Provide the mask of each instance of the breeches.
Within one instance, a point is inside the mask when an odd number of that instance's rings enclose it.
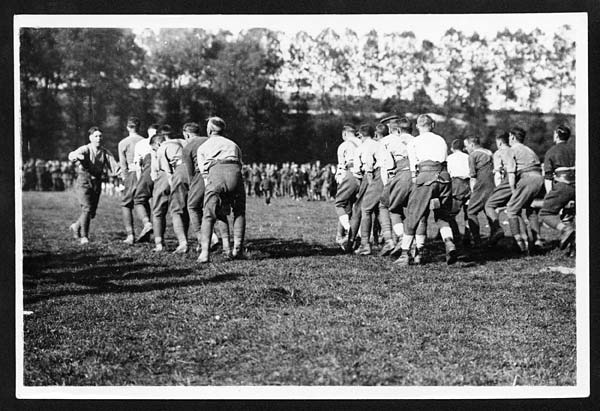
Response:
[[[80,174],[77,179],[77,190],[78,198],[82,211],[89,213],[91,218],[95,217],[100,195],[101,191],[101,178],[94,178],[91,176],[87,176]]]
[[[506,213],[509,218],[518,216],[523,208],[528,208],[536,196],[543,187],[543,178],[541,174],[533,172],[531,173],[525,173],[521,175],[516,184],[515,190],[508,202]]]
[[[235,215],[244,215],[246,207],[246,196],[242,180],[241,170],[239,165],[231,164],[215,164],[209,171],[206,183],[204,205],[203,213],[205,218],[209,217],[213,219],[226,220],[228,213],[229,215],[231,209]]]
[[[405,170],[397,173],[385,188],[382,197],[382,203],[386,202],[386,197],[389,198],[388,205],[390,212],[398,214],[403,214],[403,208],[407,206],[410,195],[411,194],[413,185],[410,170]]]
[[[137,177],[135,171],[127,171],[123,183],[125,187],[121,194],[121,206],[128,208],[133,208],[137,182]]]
[[[544,199],[543,205],[539,215],[541,216],[548,215],[555,215],[559,214],[560,210],[571,201],[575,199],[575,185],[568,184],[559,182],[555,182],[551,191],[547,193]]]
[[[179,165],[175,170],[172,177],[169,204],[171,214],[184,214],[187,210],[187,206],[189,186],[187,172],[184,165]]]
[[[335,205],[337,209],[343,209],[346,214],[351,214],[353,205],[356,201],[357,195],[359,191],[359,182],[350,171],[346,171],[346,174],[340,184],[338,185],[336,195],[335,201]]]
[[[143,169],[137,184],[134,197],[134,204],[136,205],[140,204],[143,205],[147,204],[152,196],[153,191],[154,183],[151,178],[150,173],[150,167],[145,167],[147,168]]]
[[[155,218],[164,218],[167,213],[169,205],[170,190],[170,186],[168,180],[168,176],[165,172],[160,172],[157,179],[154,182],[152,197],[152,213]]]

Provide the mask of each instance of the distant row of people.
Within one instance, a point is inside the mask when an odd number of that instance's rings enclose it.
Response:
[[[71,188],[76,175],[76,171],[74,166],[70,161],[48,160],[48,161],[40,159],[31,158],[23,164],[22,185],[22,189],[26,191],[30,190],[43,191],[62,191]]]
[[[297,200],[305,198],[309,201],[332,200],[335,196],[337,185],[335,179],[335,166],[330,164],[322,166],[319,160],[313,163],[300,164],[287,162],[279,166],[275,164],[252,163],[251,165],[244,165],[242,171],[247,196],[264,197],[268,205],[273,197],[288,197]]]

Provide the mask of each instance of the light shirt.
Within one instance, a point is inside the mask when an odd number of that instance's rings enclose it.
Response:
[[[414,137],[410,134],[405,133],[397,134],[392,133],[379,140],[380,146],[382,152],[379,156],[381,159],[381,169],[387,171],[392,170],[397,167],[397,163],[401,160],[408,159],[408,144]]]
[[[207,174],[211,166],[215,164],[218,161],[229,160],[242,162],[242,154],[240,148],[231,140],[219,135],[211,135],[206,142],[199,146],[197,153],[197,158],[198,170],[203,174]]]
[[[146,165],[142,163],[147,155],[153,153],[149,142],[150,138],[144,138],[136,143],[134,148],[133,163],[137,165],[141,169]]]
[[[469,155],[462,151],[456,151],[447,156],[447,168],[448,172],[452,178],[457,178],[468,179],[470,175],[469,164]]]
[[[355,137],[348,137],[345,141],[340,144],[337,151],[338,164],[338,168],[342,169],[347,170],[348,164],[352,162],[354,158],[354,154],[356,150],[361,144],[361,140]]]
[[[521,143],[517,142],[510,146],[511,150],[510,151],[511,154],[509,163],[507,165],[507,172],[516,172],[532,166],[540,166],[540,162],[538,157],[532,149]]]
[[[172,174],[177,166],[182,163],[182,154],[183,148],[180,139],[165,140],[156,151],[157,164],[157,171],[163,171]]]
[[[448,146],[444,138],[432,132],[426,132],[422,133],[411,141],[408,146],[408,155],[410,163],[410,167],[411,171],[416,171],[418,164],[428,160],[442,163],[446,161],[447,157]]]
[[[127,136],[118,143],[118,151],[119,163],[121,167],[124,172],[129,171],[137,171],[137,164],[134,164],[134,150],[137,143],[144,139],[143,137],[137,134]]]
[[[354,151],[354,156],[352,172],[355,176],[360,178],[364,173],[371,172],[380,167],[382,160],[380,156],[381,150],[381,144],[377,141],[371,138],[365,138],[360,146]]]

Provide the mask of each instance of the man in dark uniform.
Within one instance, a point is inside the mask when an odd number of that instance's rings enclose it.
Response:
[[[207,129],[208,140],[198,148],[197,153],[198,168],[205,178],[206,185],[203,218],[201,229],[201,253],[198,259],[198,263],[207,263],[209,259],[209,251],[211,236],[215,221],[220,220],[223,224],[224,228],[221,234],[224,252],[228,253],[230,248],[229,237],[228,214],[233,210],[233,248],[230,255],[234,258],[242,257],[243,251],[243,245],[245,234],[246,195],[241,174],[242,160],[242,154],[237,144],[222,135],[226,126],[224,120],[218,117],[212,117],[208,120]]]
[[[572,224],[561,221],[559,214],[562,208],[566,206],[569,202],[575,199],[575,148],[567,143],[571,134],[569,127],[561,125],[554,132],[553,137],[555,145],[548,150],[545,156],[544,163],[545,184],[547,193],[544,199],[543,205],[539,215],[542,222],[561,233],[560,244],[560,248],[563,249],[572,244],[575,237],[575,228]]]
[[[137,183],[137,177],[136,173],[137,165],[133,163],[135,145],[144,138],[138,134],[140,126],[140,120],[136,117],[129,117],[127,121],[127,130],[129,135],[120,141],[118,145],[118,153],[122,179],[123,179],[124,189],[121,194],[122,196],[121,205],[122,215],[127,237],[123,242],[130,245],[134,243],[134,232],[133,213],[135,190]]]
[[[468,224],[475,248],[481,246],[480,227],[478,218],[478,214],[483,211],[486,203],[489,197],[495,188],[493,170],[493,156],[491,151],[481,147],[480,140],[478,136],[470,136],[464,139],[466,149],[469,154],[469,160],[470,184],[471,192],[467,209]],[[491,222],[488,217],[488,223],[491,228]]]
[[[432,132],[435,126],[433,119],[428,115],[424,114],[417,117],[417,128],[420,134],[408,144],[408,154],[411,172],[413,176],[414,186],[409,198],[407,208],[407,215],[404,225],[404,234],[401,244],[402,253],[395,263],[401,265],[407,265],[411,262],[409,253],[419,222],[428,217],[430,209],[434,209],[434,217],[440,228],[440,233],[446,247],[446,261],[448,265],[455,263],[457,258],[450,221],[452,205],[451,180],[446,168],[446,163],[448,147],[444,138]],[[423,251],[416,248],[416,256]]]
[[[89,228],[91,220],[95,217],[99,199],[102,190],[101,183],[103,173],[107,171],[111,174],[116,175],[119,171],[119,166],[111,153],[102,146],[102,131],[97,127],[91,127],[89,130],[89,137],[90,143],[80,147],[67,155],[70,161],[78,164],[76,185],[78,197],[82,212],[78,220],[69,227],[75,237],[80,240],[80,244],[84,245],[89,242]]]

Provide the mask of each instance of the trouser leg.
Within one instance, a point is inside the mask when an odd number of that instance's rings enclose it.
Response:
[[[133,237],[134,233],[133,216],[133,212],[132,208],[126,207],[121,207],[122,212],[122,216],[126,232],[128,237]]]
[[[89,237],[89,229],[91,220],[91,216],[90,212],[86,211],[82,211],[82,212],[79,219],[79,225],[81,228],[81,235],[84,239]]]

